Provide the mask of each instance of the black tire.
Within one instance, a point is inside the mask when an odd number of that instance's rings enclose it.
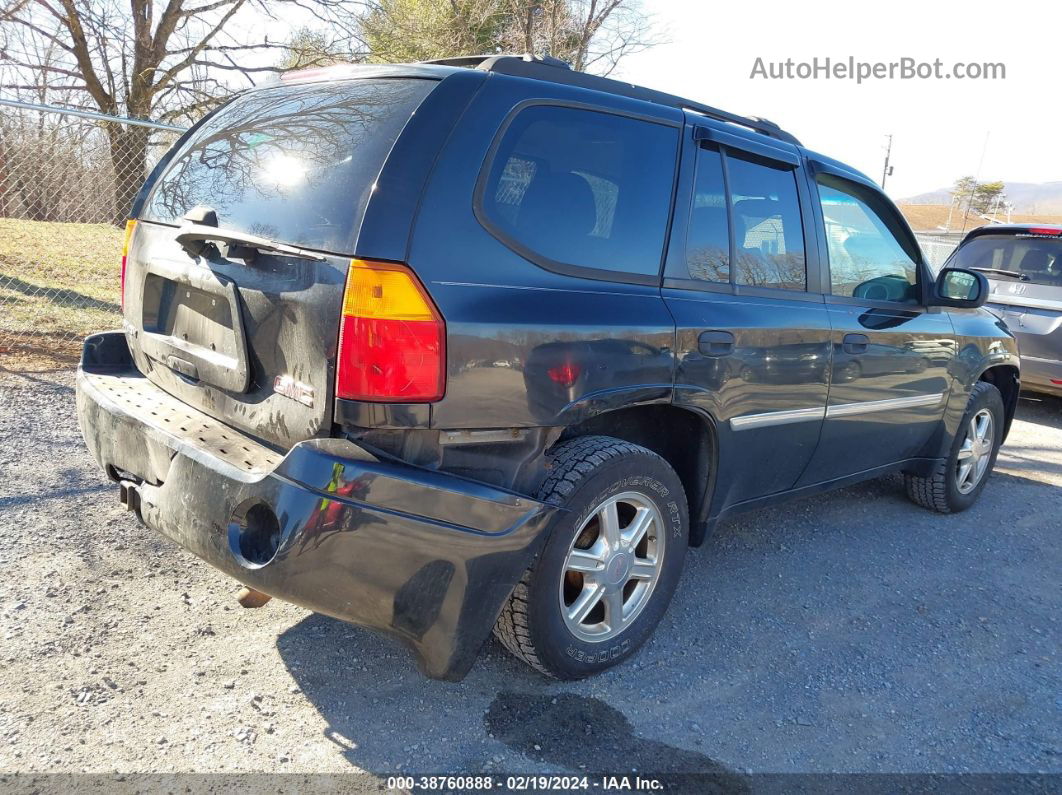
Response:
[[[525,572],[500,615],[493,632],[510,652],[543,674],[567,681],[592,675],[625,661],[648,639],[666,611],[679,580],[688,543],[688,515],[685,494],[679,478],[665,460],[646,448],[606,436],[583,436],[565,442],[550,452],[551,470],[538,495],[540,499],[562,505],[569,510],[557,514],[549,529],[547,540],[535,563]],[[590,643],[570,631],[562,612],[561,591],[567,558],[577,540],[577,532],[592,518],[601,504],[622,493],[631,493],[654,504],[660,518],[652,533],[666,533],[655,583],[639,613],[615,637]]]
[[[929,476],[904,475],[907,495],[913,502],[927,509],[942,513],[952,513],[964,511],[976,502],[984,488],[994,467],[1002,441],[1005,413],[1002,397],[996,386],[980,380],[972,389],[968,404],[946,459],[937,464]],[[983,411],[989,411],[992,417],[992,432],[993,446],[985,471],[973,488],[964,494],[960,489],[958,478],[958,456],[966,440],[971,419]]]

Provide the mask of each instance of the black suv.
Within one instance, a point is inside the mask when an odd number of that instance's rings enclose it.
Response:
[[[89,448],[140,519],[253,589],[404,639],[430,677],[458,679],[468,671],[492,629],[513,653],[544,673],[567,679],[592,674],[626,659],[646,640],[668,607],[686,555],[725,515],[899,471],[913,500],[941,512],[964,510],[981,492],[1012,418],[1019,388],[1017,347],[1004,324],[981,307],[989,292],[982,273],[947,268],[933,281],[910,229],[888,199],[862,173],[812,152],[772,123],[568,69],[552,59],[494,56],[411,65],[338,67],[298,74],[236,98],[191,128],[151,174],[135,204],[122,260],[123,329],[87,339],[78,378],[78,417]]]

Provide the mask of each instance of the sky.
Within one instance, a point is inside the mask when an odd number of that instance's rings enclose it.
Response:
[[[893,135],[891,163],[895,172],[886,180],[886,192],[896,199],[950,186],[960,176],[973,175],[984,181],[1045,182],[1062,180],[1062,2],[989,3],[971,0],[962,3],[898,0],[889,3],[758,0],[754,2],[716,2],[712,0],[642,0],[667,42],[626,58],[612,76],[693,99],[732,112],[769,118],[795,135],[805,146],[850,164],[881,183],[887,135]],[[956,63],[1004,63],[1006,79],[984,80],[946,78],[855,81],[831,79],[753,79],[755,60],[809,62],[814,58],[846,61],[851,56],[862,62],[892,62],[907,57],[923,63],[941,59],[945,73]]]

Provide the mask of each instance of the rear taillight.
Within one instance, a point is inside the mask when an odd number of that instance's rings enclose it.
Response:
[[[121,256],[120,287],[120,299],[121,307],[124,313],[126,272],[127,266],[127,260],[137,222],[134,220],[128,220],[126,224]]]
[[[578,379],[581,373],[581,369],[578,364],[570,363],[566,363],[548,369],[547,373],[550,379],[556,383],[566,388],[574,385]]]
[[[432,402],[442,398],[445,386],[445,327],[441,316],[415,275],[404,265],[353,259],[346,281],[339,341],[336,394],[338,398],[382,402]]]

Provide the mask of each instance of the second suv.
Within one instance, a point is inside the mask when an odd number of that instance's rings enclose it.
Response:
[[[984,273],[991,283],[990,307],[1000,315],[1014,334],[1019,345],[1023,365],[1023,389],[1062,397],[1062,227],[1030,224],[988,225],[971,231],[948,260],[945,267],[960,267]]]
[[[1007,327],[981,307],[989,288],[982,273],[947,268],[934,280],[902,215],[865,175],[808,149],[776,125],[630,85],[570,71],[557,61],[498,56],[426,64],[333,68],[295,75],[233,99],[187,132],[151,175],[134,205],[122,262],[123,328],[87,339],[77,385],[79,420],[88,446],[138,518],[253,589],[404,639],[432,678],[462,678],[491,633],[534,669],[563,679],[589,675],[628,659],[652,633],[672,598],[688,547],[697,547],[721,519],[761,506],[901,471],[912,500],[938,512],[965,510],[982,492],[1013,415],[1020,382],[1015,342]]]

